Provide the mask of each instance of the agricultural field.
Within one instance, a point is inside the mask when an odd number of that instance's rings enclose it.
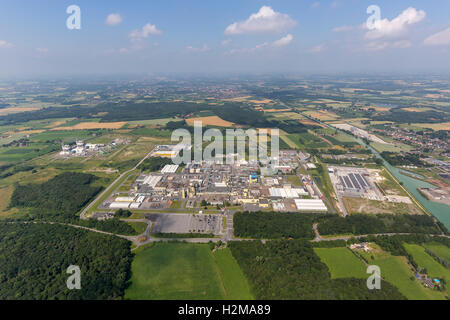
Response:
[[[101,122],[103,123],[97,122],[81,122],[71,126],[57,127],[50,129],[54,131],[59,130],[80,130],[99,129],[119,129],[123,127],[126,123],[127,122]]]
[[[435,242],[424,243],[424,247],[432,252],[436,255],[445,260],[450,261],[450,248],[442,244]]]
[[[396,142],[395,144],[372,142],[369,145],[379,152],[405,152],[409,151],[413,149],[413,147],[406,144]]]
[[[381,270],[381,277],[399,289],[399,291],[409,299],[416,300],[441,300],[445,299],[444,295],[440,292],[434,291],[425,287],[414,277],[414,273],[406,258],[401,256],[393,256],[389,253],[383,250],[375,244],[371,243],[370,246],[372,250],[368,252],[364,252],[358,251],[358,253],[366,259],[369,264],[379,266]]]
[[[127,123],[131,126],[137,125],[152,126],[163,126],[167,124],[168,122],[173,121],[180,121],[180,118],[165,118],[161,119],[155,119],[145,120],[127,121]]]
[[[297,147],[297,148],[302,149],[310,147],[313,148],[324,148],[329,146],[330,145],[323,141],[319,138],[310,133],[295,133],[287,135],[287,138],[294,143]],[[280,137],[283,138],[283,136]]]
[[[334,113],[320,110],[321,111],[308,111],[304,112],[304,113],[312,118],[321,120],[322,121],[330,121],[335,120],[339,118],[339,116]]]
[[[248,282],[239,266],[234,258],[231,253],[230,249],[226,248],[224,249],[218,249],[213,252],[213,256],[214,260],[218,267],[220,271],[220,277],[224,287],[225,291],[225,295],[227,299],[246,300],[250,300],[255,299],[251,293],[250,288]]]
[[[404,243],[403,245],[409,254],[411,254],[416,262],[420,268],[426,269],[429,276],[433,278],[445,279],[447,283],[450,281],[450,270],[446,269],[444,266],[439,263],[425,251],[425,248],[421,246],[416,244],[412,244]],[[450,288],[447,287],[447,294],[450,294]]]
[[[217,116],[210,116],[206,117],[190,118],[186,119],[187,124],[193,126],[195,121],[201,122],[203,127],[204,126],[210,126],[227,127],[231,127],[235,124],[234,123],[229,121],[224,120]]]
[[[219,253],[214,255],[207,244],[167,243],[156,243],[152,245],[138,249],[132,263],[132,273],[131,284],[125,293],[125,299],[167,299],[171,300],[186,299],[196,300],[201,299],[213,300],[220,299],[248,299],[252,297],[244,280],[242,272],[236,268],[237,264],[229,253]],[[233,269],[228,270],[229,266]]]
[[[332,279],[341,278],[352,278],[350,277],[365,279],[368,277],[364,263],[353,254],[350,249],[343,247],[339,248],[314,248],[314,251],[327,266],[330,272]]]

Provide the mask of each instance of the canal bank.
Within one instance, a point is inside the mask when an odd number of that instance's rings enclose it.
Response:
[[[399,181],[404,188],[415,200],[419,202],[421,207],[438,219],[450,231],[450,206],[440,203],[428,200],[418,189],[421,188],[436,188],[434,185],[401,173],[402,169],[397,168],[391,165],[373,148],[362,140],[351,135],[344,131],[338,129],[316,119],[310,117],[300,112],[297,112],[304,116],[327,127],[344,133],[354,138],[357,142],[371,151],[374,156],[382,160],[385,167],[397,181]]]

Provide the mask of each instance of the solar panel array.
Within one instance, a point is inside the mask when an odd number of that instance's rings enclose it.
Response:
[[[369,187],[369,185],[366,179],[361,174],[357,173],[348,173],[350,174],[341,177],[341,176],[338,177],[340,182],[345,188],[350,189],[365,189]]]

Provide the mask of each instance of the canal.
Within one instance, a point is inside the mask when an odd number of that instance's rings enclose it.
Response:
[[[446,226],[446,228],[450,230],[450,206],[429,200],[418,191],[418,188],[436,188],[434,185],[401,173],[402,169],[397,168],[391,165],[385,160],[381,156],[377,151],[360,139],[348,134],[347,132],[337,129],[338,130],[352,137],[360,144],[367,148],[378,158],[382,160],[384,165],[389,171],[403,186],[408,192],[412,194],[417,201],[430,213]],[[297,112],[304,116],[325,126],[334,130],[336,130],[336,128],[318,120],[310,117],[300,112]]]

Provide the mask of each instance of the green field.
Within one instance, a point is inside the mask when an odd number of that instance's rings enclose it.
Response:
[[[242,271],[234,258],[231,253],[230,249],[226,248],[224,249],[216,250],[213,254],[214,260],[218,267],[220,271],[220,276],[224,286],[226,299],[239,300],[247,300],[254,299],[250,291],[249,285]]]
[[[446,299],[442,293],[426,288],[414,277],[414,273],[410,266],[409,266],[405,257],[393,256],[387,252],[383,251],[375,244],[371,244],[371,248],[374,249],[366,253],[361,253],[370,265],[376,265],[380,267],[381,271],[381,276],[382,278],[398,288],[400,292],[410,300],[439,300]]]
[[[286,177],[289,183],[293,185],[294,186],[302,186],[303,184],[300,179],[297,175],[287,175]]]
[[[413,149],[414,148],[405,144],[400,143],[396,143],[395,145],[390,144],[386,144],[375,142],[371,142],[370,145],[372,147],[378,151],[379,152],[385,152],[383,151],[390,152],[394,152],[409,151]]]
[[[357,258],[348,248],[340,247],[342,248],[314,248],[314,251],[327,266],[330,272],[332,279],[339,278],[348,278],[352,277],[357,278],[361,278],[365,279],[369,276],[366,272],[366,268],[362,261]]]
[[[304,132],[306,133],[295,133],[287,135],[288,139],[295,143],[298,148],[303,149],[309,147],[320,148],[324,148],[328,146],[328,144],[324,142],[320,139],[313,135],[313,134]]]
[[[131,225],[138,235],[144,233],[147,227],[147,224],[143,222],[126,222]]]
[[[429,242],[431,243],[426,243],[425,242],[424,247],[428,249],[441,258],[446,259],[444,260],[450,261],[450,248],[442,244],[435,242]]]
[[[411,244],[403,243],[404,246],[408,253],[412,255],[414,259],[420,268],[425,268],[429,276],[433,278],[446,279],[447,283],[450,279],[450,270],[447,269],[442,265],[435,260],[428,254],[426,253],[425,248],[419,245],[415,244]],[[449,292],[449,288],[447,288],[447,293]]]
[[[79,139],[85,140],[89,138],[92,138],[94,134],[97,136],[104,134],[107,131],[103,130],[97,130],[93,131],[85,130],[72,130],[74,131],[67,130],[69,131],[48,131],[36,134],[32,134],[30,137],[30,141],[43,142],[57,140],[61,140],[65,143],[69,143],[74,142]]]
[[[156,119],[144,120],[128,121],[127,123],[131,124],[155,126],[157,125],[162,126],[166,125],[168,122],[173,121],[180,121],[180,119],[178,118],[164,118],[162,119]]]
[[[208,299],[212,300],[227,299],[238,299],[251,298],[245,279],[237,264],[228,253],[219,253],[213,256],[208,244],[170,243],[154,243],[153,245],[138,249],[132,263],[132,273],[131,284],[125,293],[125,299],[139,299],[143,300],[150,299],[169,299],[173,300],[184,299]]]

